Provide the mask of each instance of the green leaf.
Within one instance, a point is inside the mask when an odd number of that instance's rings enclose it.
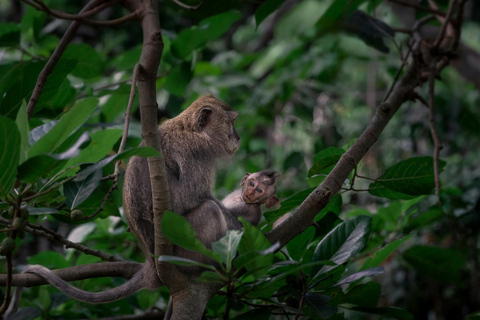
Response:
[[[412,314],[411,314],[407,311],[403,309],[394,307],[386,307],[378,308],[362,307],[358,306],[360,307],[349,307],[348,309],[362,312],[366,313],[386,316],[390,318],[394,318],[402,320],[413,320],[414,318]]]
[[[366,282],[368,283],[358,285],[349,290],[346,294],[340,297],[335,303],[342,304],[349,304],[358,306],[375,308],[377,306],[378,302],[381,292],[381,284],[374,282]]]
[[[206,43],[219,37],[230,29],[230,25],[241,18],[241,14],[237,12],[227,12],[202,20],[199,26],[193,26],[187,29],[184,29],[172,42],[172,51],[178,58],[185,59],[197,48],[204,46]]]
[[[314,29],[315,25],[325,11],[325,4],[319,1],[306,0],[300,2],[291,9],[275,26],[276,37],[281,38],[297,38]]]
[[[193,71],[191,70],[190,63],[185,62],[173,68],[169,75],[166,77],[166,81],[164,85],[165,89],[171,93],[179,97],[183,97],[188,86],[191,80],[193,75]]]
[[[400,162],[388,169],[378,178],[376,180],[386,187],[398,192],[413,196],[425,195],[431,193],[434,187],[434,174],[433,157],[415,157]],[[442,170],[446,163],[445,161],[439,160],[439,169]]]
[[[163,216],[161,225],[164,235],[174,244],[191,251],[195,251],[201,253],[217,262],[222,263],[222,257],[218,254],[208,250],[202,242],[196,237],[196,233],[186,218],[178,214],[166,210]]]
[[[232,230],[228,230],[226,235],[219,240],[212,243],[212,251],[219,254],[222,258],[222,262],[226,265],[226,271],[228,272],[231,270],[232,262],[235,257],[237,253],[238,246],[243,234],[241,231]]]
[[[94,163],[99,161],[105,157],[112,150],[114,145],[118,141],[121,136],[123,132],[121,129],[106,129],[108,130],[97,131],[91,134],[90,135],[90,142],[80,153],[77,157],[70,159],[65,166],[65,168],[73,165],[83,163],[90,162]]]
[[[77,177],[74,179],[77,181],[84,179],[93,172],[105,166],[111,162],[128,158],[132,156],[144,157],[152,157],[160,155],[156,150],[151,147],[136,147],[138,148],[133,148],[123,152],[119,154],[113,155],[99,161],[93,165],[88,167],[77,174]]]
[[[358,6],[364,2],[364,0],[334,0],[330,5],[327,10],[325,10],[323,14],[316,24],[319,26],[319,32],[322,33],[332,30],[335,24],[338,26],[354,11],[358,8]]]
[[[378,266],[384,261],[405,241],[411,237],[411,235],[407,235],[409,236],[406,236],[401,239],[393,241],[389,243],[384,247],[374,253],[373,257],[367,259],[363,265],[361,269],[362,270]]]
[[[315,234],[315,227],[310,226],[303,232],[290,241],[286,246],[289,254],[294,260],[299,261],[303,256],[308,246],[313,239]]]
[[[329,172],[323,172],[324,169],[332,165],[334,165],[339,161],[341,157],[345,152],[342,148],[326,148],[314,156],[314,164],[308,173],[308,179],[317,174],[324,173],[324,174]]]
[[[302,203],[310,194],[316,188],[309,188],[311,189],[304,190],[297,193],[288,198],[281,202],[281,206],[278,210],[270,211],[266,212],[264,215],[268,223],[272,223],[285,214],[292,211]]]
[[[63,186],[64,194],[66,198],[65,203],[71,210],[77,207],[91,195],[100,184],[103,174],[102,170],[96,170],[91,174],[84,179],[80,181],[70,181],[66,182]]]
[[[29,158],[44,153],[52,153],[81,125],[86,121],[98,104],[98,99],[94,98],[87,98],[77,102],[74,107],[64,114],[59,120],[57,124],[34,144],[30,150],[29,154]]]
[[[210,271],[206,271],[202,273],[200,277],[196,279],[197,281],[204,282],[212,282],[224,284],[224,283],[229,280],[225,278],[217,272]]]
[[[0,116],[0,137],[2,137],[2,143],[0,143],[0,197],[3,199],[11,190],[14,184],[18,166],[20,155],[21,136],[14,121],[6,117]]]
[[[272,310],[265,308],[257,308],[259,309],[254,309],[237,316],[232,319],[233,320],[269,320],[272,312]]]
[[[3,22],[1,23],[0,24],[0,47],[4,47],[15,46],[19,45],[20,41],[20,28],[17,24],[13,23],[7,23]]]
[[[42,306],[42,309],[45,310],[49,310],[51,306],[52,301],[51,300],[50,295],[48,291],[48,288],[44,286],[42,286],[39,290],[39,301]]]
[[[391,27],[382,21],[369,15],[364,12],[356,9],[347,19],[344,25],[344,30],[355,35],[368,45],[384,53],[389,53],[389,48],[384,44],[383,38],[388,38],[393,39],[395,32]]]
[[[20,151],[19,160],[19,164],[20,164],[27,160],[29,148],[30,148],[29,141],[29,128],[28,119],[25,100],[23,101],[16,118],[15,122],[19,131],[21,138]]]
[[[416,245],[404,252],[403,258],[416,269],[420,272],[441,282],[449,282],[460,283],[460,271],[465,267],[465,261],[462,255],[456,250],[430,246]]]
[[[205,268],[211,270],[215,271],[216,269],[214,266],[198,262],[194,260],[184,258],[180,257],[163,255],[159,257],[158,261],[163,262],[167,262],[182,266],[197,266]]]
[[[257,278],[265,273],[273,262],[274,253],[263,255],[257,252],[260,251],[269,249],[272,245],[268,239],[263,234],[260,230],[249,223],[245,219],[241,218],[239,219],[243,224],[243,235],[238,247],[238,250],[240,255],[234,262],[236,268],[240,268],[245,267],[245,269],[253,274]]]
[[[315,249],[312,261],[330,260],[331,261],[338,265],[345,262],[362,249],[367,243],[371,228],[372,222],[372,218],[368,216],[358,216],[350,220],[343,222],[325,236]],[[315,278],[333,268],[330,266],[325,266],[320,269],[318,267],[312,269]]]
[[[78,61],[75,67],[71,73],[76,76],[82,78],[91,78],[100,75],[103,67],[104,62],[96,50],[84,43],[74,43],[68,45],[63,54],[61,59],[69,59]]]
[[[42,265],[50,269],[57,269],[66,268],[70,266],[69,264],[63,255],[55,251],[42,251],[32,257],[26,259],[30,265],[35,264]]]
[[[408,200],[416,198],[417,196],[410,195],[395,191],[389,188],[388,188],[381,183],[379,182],[375,182],[369,185],[369,187],[368,192],[372,195],[379,197],[381,197],[393,200]]]
[[[285,1],[286,0],[268,0],[264,2],[256,9],[255,14],[256,28],[271,14],[281,6]]]
[[[365,277],[373,277],[384,273],[384,268],[382,267],[374,267],[372,268],[366,269],[356,273],[352,274],[349,276],[336,283],[335,286],[338,286],[351,283],[356,281]]]
[[[67,160],[78,155],[80,150],[79,149],[82,144],[88,140],[88,136],[85,132],[69,149],[62,153],[58,154],[41,154],[30,158],[19,166],[19,170],[18,179],[25,182],[33,183],[42,177],[52,177],[61,171]]]
[[[330,318],[333,314],[337,313],[337,308],[333,306],[327,305],[327,302],[332,298],[329,296],[312,292],[307,292],[305,296],[305,302],[307,306],[313,310],[316,315],[324,319]]]

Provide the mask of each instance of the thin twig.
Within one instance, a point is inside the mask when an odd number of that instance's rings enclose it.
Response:
[[[108,261],[124,261],[115,256],[105,253],[99,250],[94,250],[79,243],[72,242],[66,239],[57,233],[50,229],[42,226],[27,222],[27,226],[24,231],[31,233],[35,235],[44,237],[53,242],[58,243],[65,246],[65,248],[73,248],[77,250],[86,254],[98,257],[103,260]]]
[[[433,45],[433,48],[438,49],[444,38],[445,33],[452,17],[453,13],[454,5],[456,2],[456,0],[451,0],[449,4],[449,6],[446,17],[445,17],[444,21],[440,21],[442,22],[442,24],[441,28]],[[437,5],[434,3],[433,3],[433,4]]]
[[[178,0],[172,0],[174,3],[183,8],[190,10],[197,10],[203,5],[205,1],[203,1],[199,4],[195,6],[193,6],[187,5]]]
[[[89,220],[93,218],[97,215],[102,211],[103,211],[107,201],[110,197],[113,191],[117,189],[118,187],[118,174],[113,180],[113,184],[103,199],[101,206],[93,213],[92,214],[88,216],[83,218],[83,220]]]
[[[393,82],[385,96],[382,101],[382,103],[386,101],[389,97],[397,83],[403,69],[403,68],[407,66],[408,57],[412,51],[412,49],[407,40],[407,45],[409,49],[405,57],[401,59],[402,63],[398,69]],[[401,51],[400,54],[401,56]]]
[[[104,21],[85,18],[99,12],[104,9],[111,6],[115,1],[111,1],[102,4],[98,6],[91,10],[75,15],[70,14],[63,12],[51,9],[41,0],[22,0],[24,2],[35,8],[36,10],[44,12],[54,17],[65,20],[71,20],[80,22],[91,25],[108,26],[119,24],[132,20],[138,17],[138,11],[133,12],[121,18],[117,19],[110,20]]]
[[[431,63],[431,70],[429,76],[428,90],[429,94],[429,118],[430,128],[432,136],[434,143],[434,152],[433,156],[434,164],[434,172],[435,190],[435,194],[439,197],[440,191],[439,166],[439,154],[442,147],[438,134],[436,129],[434,115],[435,117],[435,104],[434,100],[435,94],[435,85],[436,65],[437,59],[433,59]]]
[[[135,66],[133,71],[131,87],[129,99],[125,115],[124,130],[120,145],[118,150],[118,154],[123,153],[128,135],[128,134],[131,111],[135,95],[138,76],[139,70],[139,66],[138,62]],[[114,174],[118,176],[120,168],[120,161],[116,161]]]

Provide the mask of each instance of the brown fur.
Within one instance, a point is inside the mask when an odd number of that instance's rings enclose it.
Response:
[[[166,161],[168,182],[170,187],[171,201],[173,211],[186,217],[196,231],[199,239],[209,248],[210,243],[219,239],[225,234],[227,229],[240,229],[241,225],[212,194],[215,163],[218,158],[232,156],[239,147],[239,137],[233,125],[237,113],[227,105],[209,94],[200,98],[177,117],[167,121],[160,127],[159,132],[161,136],[162,146]],[[146,260],[153,259],[151,255],[154,249],[152,215],[152,202],[148,166],[145,158],[132,157],[128,166],[125,178],[124,195],[124,208],[126,217],[130,227],[142,244],[146,255]],[[174,247],[175,255],[204,262],[209,261],[202,256],[180,248]]]
[[[265,204],[268,209],[279,201],[275,193],[276,191],[276,180],[278,173],[274,171],[262,171],[251,174],[247,172],[246,176],[242,179],[241,185],[244,188],[236,190],[225,198],[222,202],[232,215],[237,218],[241,216],[253,225],[257,226],[261,218],[261,205]]]

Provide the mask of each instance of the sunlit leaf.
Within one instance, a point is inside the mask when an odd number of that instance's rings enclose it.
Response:
[[[359,252],[364,247],[368,240],[370,233],[372,222],[372,218],[368,216],[358,216],[350,220],[344,222],[339,225],[323,238],[321,242],[316,247],[312,261],[330,260],[337,264],[341,264],[350,259],[355,254]],[[322,268],[314,268],[313,273],[316,277],[334,267],[326,266]]]

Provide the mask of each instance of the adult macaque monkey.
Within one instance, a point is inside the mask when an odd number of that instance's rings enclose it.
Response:
[[[252,173],[253,174],[247,173],[241,182],[242,189],[237,189],[226,197],[222,202],[232,215],[237,218],[241,216],[253,225],[257,226],[261,218],[261,205],[264,204],[268,208],[273,207],[279,200],[276,194],[276,180],[278,176],[278,172],[264,170],[264,171]]]
[[[208,246],[226,234],[227,229],[241,229],[241,223],[229,213],[222,203],[213,196],[211,191],[214,177],[215,162],[218,158],[232,156],[239,148],[240,138],[233,125],[238,113],[212,95],[207,95],[199,98],[178,116],[163,123],[159,129],[163,151],[165,158],[173,211],[186,217],[195,229],[200,240]],[[162,286],[156,272],[153,254],[154,250],[154,239],[152,197],[147,159],[133,156],[127,168],[123,193],[123,201],[125,214],[130,227],[141,243],[146,259],[143,268],[124,284],[116,288],[97,293],[87,292],[73,287],[43,266],[30,266],[25,272],[37,274],[66,294],[75,299],[90,303],[105,303],[123,298],[142,288],[156,288]],[[195,253],[176,247],[176,253],[187,258],[196,259]],[[11,308],[16,310],[18,302]],[[201,255],[200,260],[205,258]]]

